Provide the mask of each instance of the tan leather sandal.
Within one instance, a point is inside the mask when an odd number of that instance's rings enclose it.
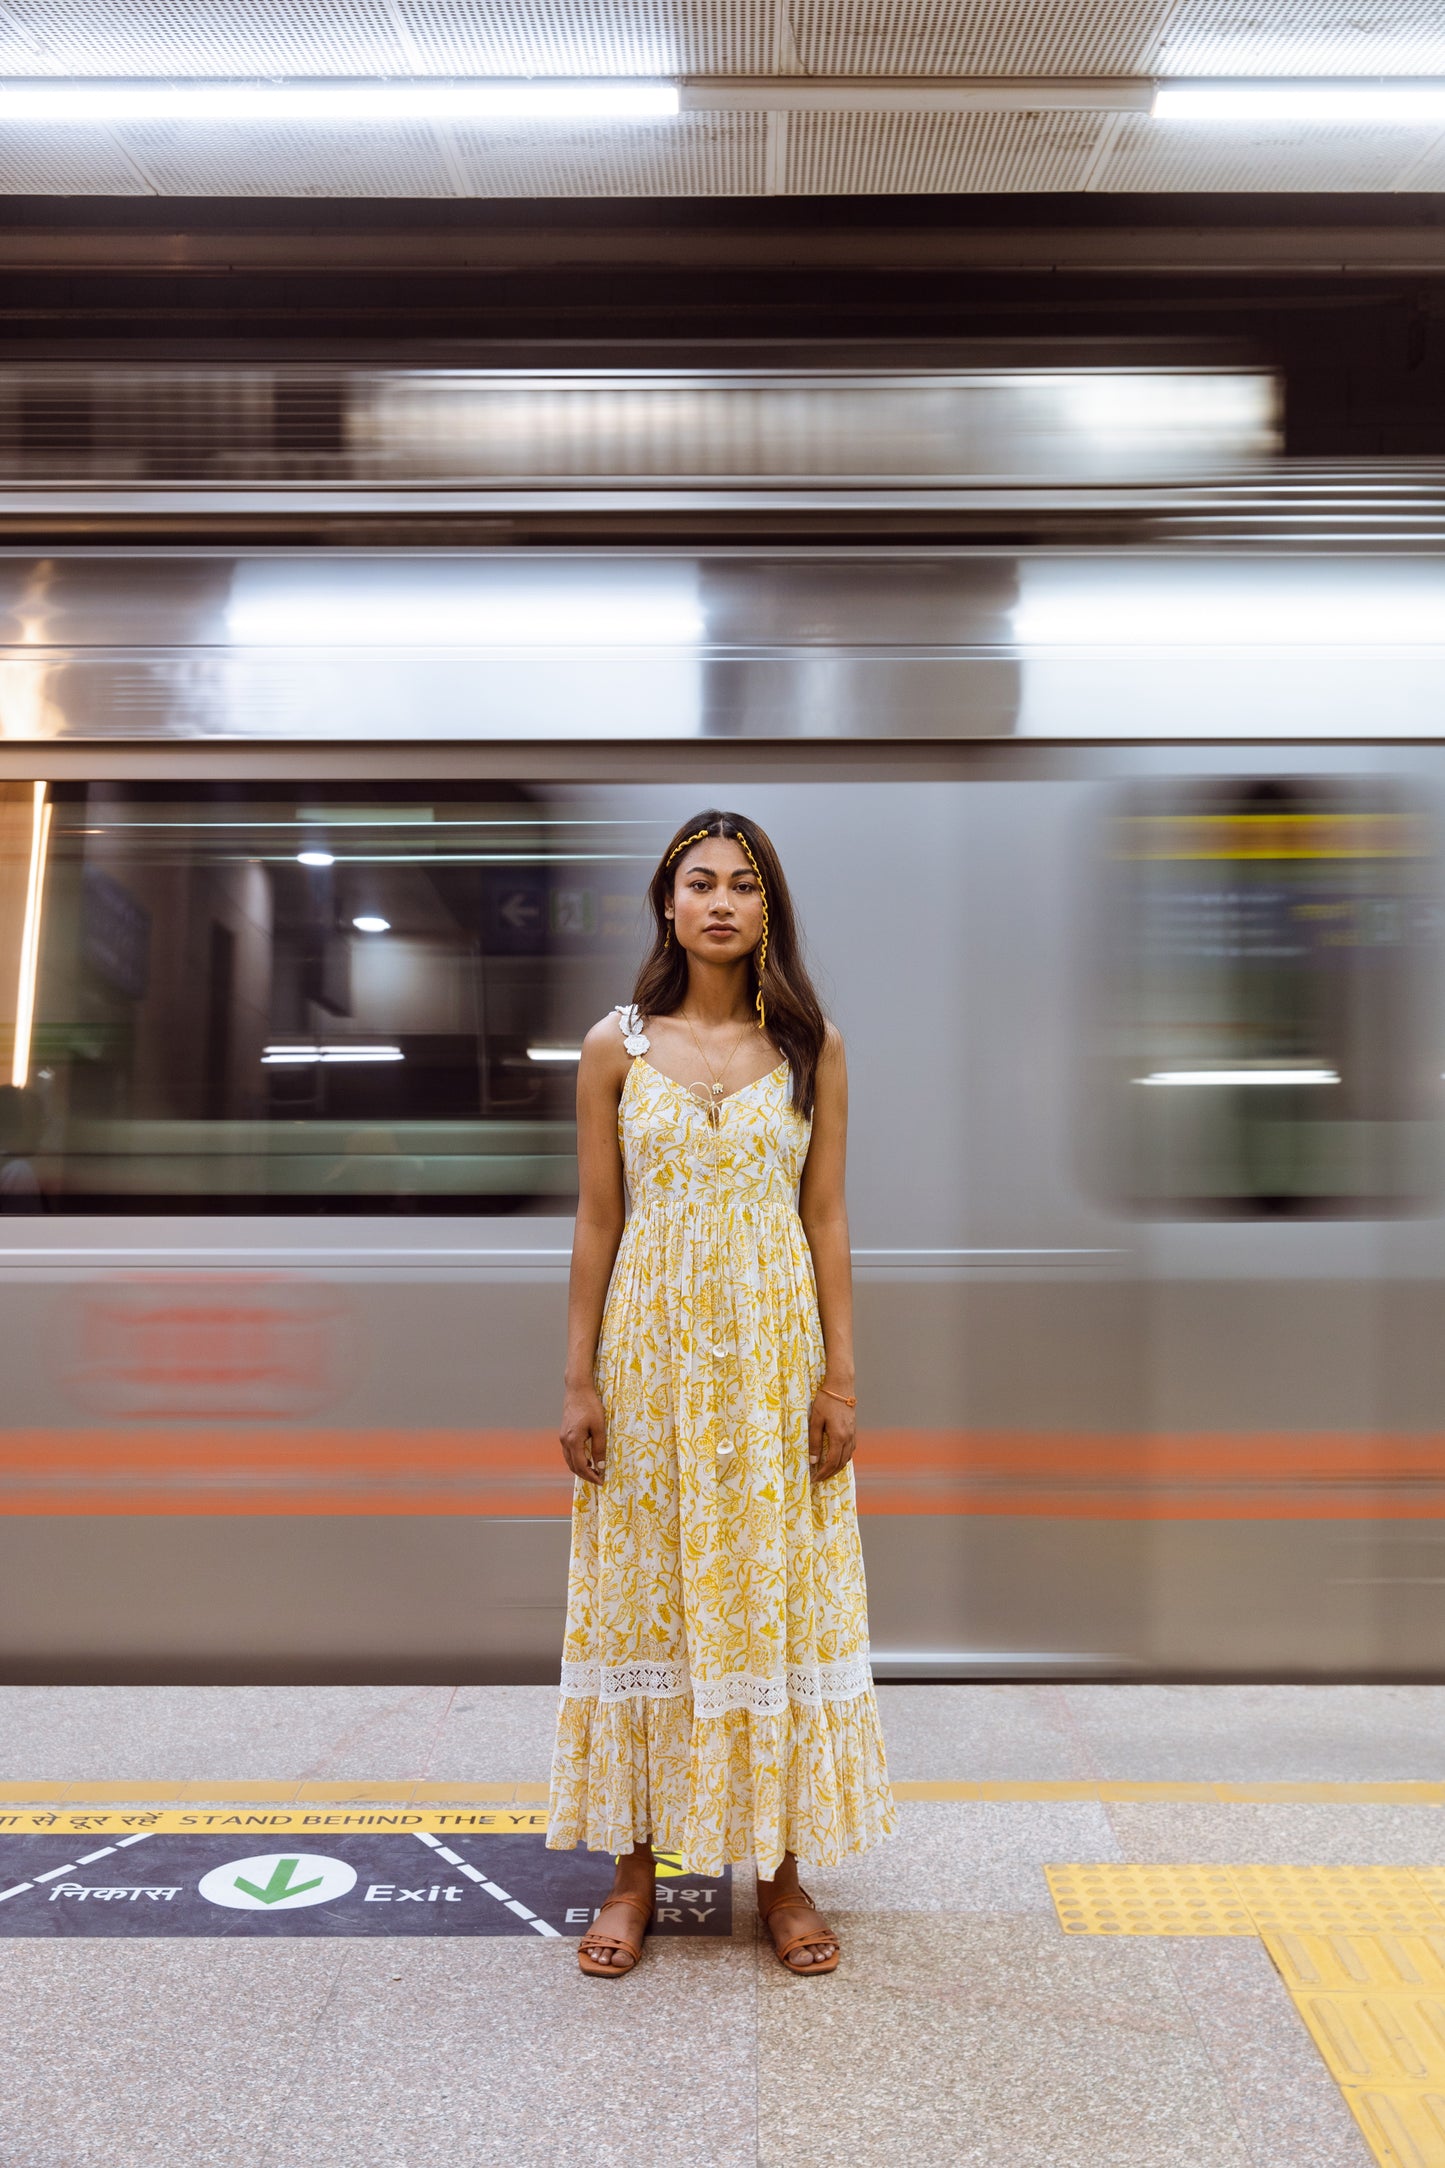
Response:
[[[653,1920],[653,1903],[628,1894],[613,1893],[605,1900],[604,1905],[620,1905],[636,1911],[643,1920],[642,1930],[635,1944],[623,1938],[599,1934],[595,1927],[584,1934],[579,1945],[578,1960],[580,1971],[590,1977],[615,1979],[625,1976],[634,1968],[642,1953],[642,1943]],[[589,1951],[598,1952],[606,1951],[625,1952],[631,1957],[628,1964],[598,1963],[589,1960]]]
[[[837,1968],[841,1953],[839,1940],[817,1911],[809,1894],[800,1887],[796,1893],[775,1898],[766,1907],[760,1907],[760,1916],[771,1932],[772,1914],[782,1911],[811,1912],[818,1925],[810,1932],[797,1933],[783,1942],[773,1937],[776,1956],[785,1968],[797,1976],[831,1973]],[[831,1945],[831,1955],[806,1965],[791,1962],[791,1953],[805,1946]]]

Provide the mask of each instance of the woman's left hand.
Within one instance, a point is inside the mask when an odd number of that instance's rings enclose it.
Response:
[[[851,1460],[856,1449],[856,1413],[844,1400],[820,1391],[813,1398],[809,1422],[809,1463],[812,1480],[816,1483],[827,1481],[838,1474]]]

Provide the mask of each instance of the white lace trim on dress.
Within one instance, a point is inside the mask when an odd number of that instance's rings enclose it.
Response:
[[[789,1666],[783,1677],[763,1678],[741,1673],[705,1680],[692,1680],[686,1663],[638,1662],[613,1667],[592,1663],[563,1663],[561,1689],[563,1697],[615,1702],[633,1699],[670,1699],[691,1696],[696,1716],[707,1719],[742,1709],[757,1715],[783,1714],[790,1703],[813,1707],[856,1699],[869,1691],[873,1682],[866,1654],[816,1666]]]
[[[647,1053],[650,1045],[641,1011],[635,1004],[619,1005],[614,1012],[618,1015],[626,1052],[634,1057]]]

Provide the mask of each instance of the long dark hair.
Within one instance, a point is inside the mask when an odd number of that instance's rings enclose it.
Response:
[[[766,957],[759,987],[756,952],[750,964],[752,994],[763,993],[768,1033],[791,1069],[793,1103],[806,1118],[813,1113],[817,1068],[826,1037],[826,1020],[803,958],[795,911],[779,857],[769,837],[756,823],[737,813],[708,809],[683,822],[668,846],[650,882],[648,894],[654,920],[654,942],[637,975],[632,998],[645,1017],[674,1014],[682,1007],[688,987],[688,956],[670,936],[665,906],[671,898],[683,843],[715,837],[745,843],[764,890],[767,919]]]

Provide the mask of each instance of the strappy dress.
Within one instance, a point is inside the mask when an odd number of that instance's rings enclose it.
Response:
[[[562,1689],[551,1783],[548,1846],[623,1851],[648,1838],[703,1874],[751,1856],[770,1877],[787,1850],[809,1864],[831,1864],[888,1836],[896,1824],[867,1654],[866,1598],[852,1467],[820,1486],[809,1480],[808,1410],[823,1372],[823,1346],[811,1257],[795,1203],[811,1127],[792,1105],[785,1066],[730,1094],[715,1124],[690,1092],[648,1063],[642,1018],[618,1012],[633,1060],[619,1103],[619,1134],[630,1208],[608,1292],[595,1374],[608,1425],[605,1485],[576,1484]]]

